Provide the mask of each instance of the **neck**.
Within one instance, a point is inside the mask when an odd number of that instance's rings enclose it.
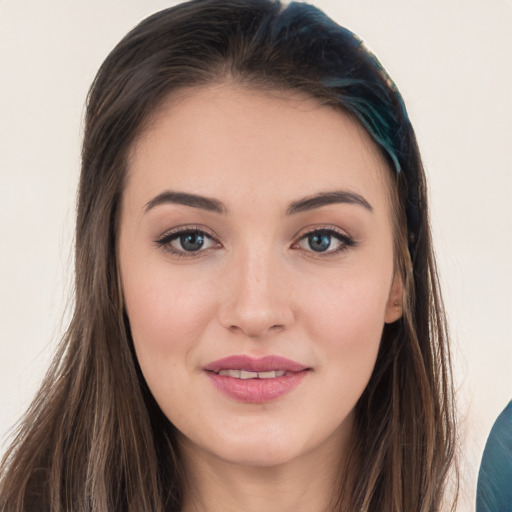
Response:
[[[343,475],[339,474],[345,457],[339,451],[333,450],[333,442],[327,442],[319,449],[302,455],[294,460],[271,466],[256,466],[242,465],[221,459],[210,453],[189,449],[187,440],[182,440],[182,453],[185,464],[187,479],[182,512],[259,512],[263,511],[268,512],[337,512],[341,510],[336,504]]]

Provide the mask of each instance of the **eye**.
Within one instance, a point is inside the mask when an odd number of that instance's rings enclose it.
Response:
[[[354,240],[349,236],[332,229],[317,229],[304,234],[293,247],[308,251],[312,251],[316,253],[326,253],[330,254],[342,251],[355,244]]]
[[[220,246],[220,244],[214,240],[212,236],[201,230],[195,228],[191,229],[187,228],[183,228],[178,230],[168,233],[156,241],[157,246],[164,248],[168,252],[181,256],[191,256],[195,253],[199,253],[211,248]]]

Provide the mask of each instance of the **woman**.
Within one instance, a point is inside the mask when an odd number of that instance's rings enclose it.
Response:
[[[398,91],[381,66],[354,35],[309,5],[258,0],[201,0],[182,4],[146,19],[120,42],[103,64],[89,94],[83,150],[76,237],[76,304],[74,317],[52,367],[2,465],[1,505],[4,510],[262,510],[312,510],[439,511],[454,451],[454,427],[449,349],[430,238],[424,176],[414,134]]]

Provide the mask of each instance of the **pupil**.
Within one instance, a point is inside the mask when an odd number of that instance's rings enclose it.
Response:
[[[204,236],[200,234],[196,233],[188,233],[190,234],[180,235],[180,242],[184,250],[189,251],[197,251],[203,246],[204,242]]]
[[[313,251],[320,252],[327,250],[329,247],[331,242],[330,235],[324,234],[315,234],[309,236],[308,242],[310,247]]]

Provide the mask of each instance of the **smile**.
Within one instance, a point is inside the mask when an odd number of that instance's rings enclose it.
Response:
[[[244,355],[234,355],[212,362],[203,368],[216,389],[225,396],[238,402],[252,403],[253,404],[270,402],[284,396],[294,390],[308,374],[311,368],[289,359],[278,356],[271,355],[260,358],[254,358]]]

